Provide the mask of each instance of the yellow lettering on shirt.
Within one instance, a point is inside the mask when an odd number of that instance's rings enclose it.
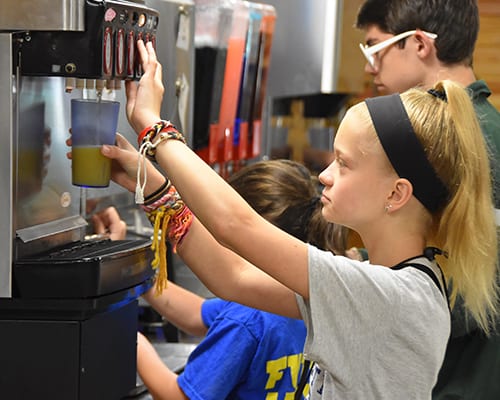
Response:
[[[300,377],[300,374],[304,359],[302,353],[299,354],[285,356],[275,360],[269,360],[266,364],[266,371],[268,375],[268,378],[265,389],[270,390],[275,389],[280,381],[282,380],[286,371],[288,370],[293,387],[296,391]],[[266,396],[266,400],[293,400],[295,391],[288,393],[282,393],[280,398],[278,392],[269,392]]]
[[[283,372],[287,367],[287,355],[276,360],[269,360],[266,364],[266,371],[269,377],[266,384],[265,389],[271,389],[275,387],[277,382],[283,378]]]

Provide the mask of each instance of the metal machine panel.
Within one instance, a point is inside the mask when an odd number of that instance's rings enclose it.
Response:
[[[71,98],[91,95],[96,89],[76,86],[70,94],[67,89],[67,80],[58,76],[27,76],[22,72],[23,50],[26,32],[0,33],[0,49],[3,53],[14,57],[1,57],[0,92],[0,138],[3,155],[0,160],[2,192],[0,197],[3,210],[0,214],[2,229],[0,272],[0,299],[14,297],[15,279],[12,268],[16,260],[24,259],[52,248],[83,239],[89,214],[112,204],[119,208],[133,207],[133,197],[124,189],[113,183],[106,189],[82,189],[71,185],[71,163],[66,157],[67,147],[65,142],[69,134],[69,106]],[[105,2],[119,11],[128,5],[131,10],[147,9],[149,14],[161,13],[161,21],[158,27],[154,25],[158,57],[164,68],[165,94],[161,112],[164,117],[170,119],[183,131],[187,133],[188,143],[191,129],[194,77],[194,3],[190,0],[149,0],[145,2],[114,1]],[[103,88],[102,98],[116,100],[121,103],[118,131],[126,136],[132,143],[137,140],[127,121],[125,110],[126,99],[124,90]],[[84,4],[99,3],[95,0],[85,0]],[[75,0],[71,4],[80,4],[80,0]],[[72,36],[76,32],[65,32]],[[18,52],[22,57],[16,59]],[[1,25],[1,30],[8,30]]]
[[[84,10],[83,6],[86,0],[39,0],[35,1],[31,0],[2,0],[0,3],[0,26],[6,30],[49,30],[80,31],[84,31]]]
[[[345,1],[341,0],[264,0],[261,2],[275,6],[277,15],[267,92],[269,97],[281,97],[300,96],[313,94],[350,93],[362,91],[364,59],[357,45],[363,41],[362,33],[354,28],[355,16],[362,1],[358,0]]]
[[[22,75],[47,76],[62,76],[80,78],[112,79],[140,78],[141,70],[135,49],[135,43],[140,38],[146,41],[156,42],[156,28],[159,21],[157,11],[136,3],[120,1],[97,2],[93,0],[85,0],[85,31],[79,32],[57,31],[29,31],[20,36],[21,66]]]
[[[161,20],[157,32],[157,51],[158,59],[162,64],[165,89],[165,94],[161,112],[163,117],[171,119],[184,134],[188,143],[191,144],[192,138],[192,125],[194,82],[194,0],[145,0],[145,5],[159,11]]]
[[[138,79],[142,74],[134,42],[141,37],[156,43],[169,80],[164,103],[169,109],[161,115],[180,119],[179,127],[185,129],[191,115],[188,97],[180,107],[180,97],[190,95],[187,82],[191,82],[192,19],[183,17],[190,14],[180,2],[151,0],[162,12],[163,37],[156,37],[156,26],[158,11],[147,8],[144,1],[100,0],[2,0],[0,7],[0,122],[0,203],[2,207],[0,215],[0,335],[2,361],[9,373],[0,374],[0,386],[7,397],[15,397],[23,387],[27,396],[69,400],[121,399],[136,387],[137,298],[152,286],[150,238],[116,241],[87,239],[84,228],[91,214],[110,204],[133,206],[133,196],[117,185],[102,189],[89,190],[71,185],[71,161],[66,157],[70,123],[70,100],[75,97],[113,99],[121,102],[119,131],[126,125],[124,90],[117,90],[124,79]],[[75,24],[61,15],[54,23],[51,15],[70,12],[81,6],[99,17],[80,32],[71,31]],[[66,68],[70,63],[65,57],[73,57],[75,48],[78,56],[100,54],[103,60],[89,66],[75,56],[75,68]],[[125,42],[132,71],[126,75],[119,66]],[[137,25],[124,24],[125,15],[137,17]],[[67,327],[65,341],[56,332]],[[129,141],[138,140],[129,127]],[[126,43],[120,34],[122,30],[128,32]],[[29,15],[36,16],[37,24],[31,22]],[[14,14],[14,11],[25,12],[27,16]],[[55,374],[60,378],[51,386]],[[186,76],[177,75],[178,67]]]
[[[100,35],[106,27],[117,33],[124,25],[134,34],[154,38],[158,19],[158,11],[136,2],[112,0],[104,2],[95,0],[75,0],[68,2],[51,2],[51,8],[45,1],[21,0],[16,6],[10,1],[3,1],[0,10],[7,9],[25,10],[28,16],[11,15],[18,25],[22,26],[22,32],[12,28],[12,22],[3,20],[6,14],[0,13],[0,43],[0,49],[5,56],[1,58],[0,91],[0,137],[2,149],[1,166],[2,191],[0,197],[3,210],[0,214],[2,229],[0,272],[0,299],[15,296],[16,285],[14,267],[16,261],[55,247],[83,239],[86,225],[88,192],[71,185],[71,163],[66,157],[67,147],[65,142],[69,135],[69,106],[71,97],[82,96],[82,92],[78,90],[68,94],[66,81],[55,71],[44,67],[42,59],[56,60],[60,53],[68,54],[71,47],[77,48],[78,53],[85,55],[85,44],[89,54],[89,46],[104,54],[104,45],[92,38]],[[72,25],[71,18],[65,19],[58,24],[50,25],[52,31],[35,30],[38,26],[30,25],[27,19],[32,14],[40,21],[52,18],[59,11],[58,6],[73,16],[73,11],[81,7],[102,17],[96,21],[88,22],[84,32],[69,32],[62,29]],[[106,78],[106,72],[99,65],[96,72],[92,69],[78,69],[77,76],[87,78]],[[116,187],[93,194],[101,197],[124,192]],[[53,35],[54,42],[47,43],[43,39],[44,35]],[[42,50],[48,45],[55,53],[48,54]],[[83,38],[81,42],[72,42],[75,34]],[[72,72],[63,70],[61,75],[72,76]],[[126,121],[123,102],[121,118]],[[28,2],[32,5],[30,12],[26,11]],[[43,11],[39,10],[40,4],[46,4]],[[126,75],[118,76],[113,73],[116,78],[124,79]],[[121,18],[125,15],[129,17],[126,21]],[[107,53],[114,54],[113,47]],[[38,54],[36,48],[40,48],[42,53]],[[138,78],[136,70],[132,77]],[[132,62],[136,69],[135,56]],[[39,56],[30,58],[31,53]]]
[[[12,141],[12,135],[14,120],[14,115],[12,107],[13,103],[13,95],[12,91],[13,83],[12,63],[10,57],[2,57],[0,59],[0,71],[4,71],[0,76],[0,107],[0,147],[2,150],[2,157],[0,157],[0,203],[3,209],[10,211],[12,207],[13,196],[12,192],[13,182],[13,177],[11,173],[11,167],[13,162]],[[11,297],[11,282],[12,278],[11,273],[12,249],[12,229],[12,213],[8,212],[0,212],[0,219],[0,255],[0,297]],[[0,34],[0,54],[12,54],[12,34]]]
[[[165,92],[161,110],[162,117],[170,119],[185,136],[188,144],[192,145],[192,140],[194,80],[194,0],[145,0],[145,6],[158,10],[160,17],[160,22],[157,29],[156,50],[158,59],[163,66],[163,80]],[[126,136],[133,144],[136,140],[136,136],[129,124],[123,112],[118,123],[118,131]],[[114,99],[125,105],[126,101],[126,94],[122,91],[116,91]]]

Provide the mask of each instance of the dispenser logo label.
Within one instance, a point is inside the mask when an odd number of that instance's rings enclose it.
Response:
[[[110,22],[114,20],[117,14],[115,10],[112,8],[108,8],[105,13],[104,18],[106,22]]]

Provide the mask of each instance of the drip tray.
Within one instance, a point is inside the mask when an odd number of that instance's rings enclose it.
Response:
[[[22,298],[84,298],[95,297],[109,294],[138,285],[150,278],[153,274],[151,267],[152,253],[150,249],[151,240],[112,240],[101,240],[74,242],[44,253],[18,260],[14,264],[14,280],[18,296]]]

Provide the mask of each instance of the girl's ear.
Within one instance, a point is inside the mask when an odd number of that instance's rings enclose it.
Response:
[[[413,187],[411,183],[407,179],[403,178],[398,178],[395,182],[392,193],[390,195],[387,201],[388,204],[390,204],[390,210],[397,210],[403,206],[409,201],[412,196],[413,192]]]

